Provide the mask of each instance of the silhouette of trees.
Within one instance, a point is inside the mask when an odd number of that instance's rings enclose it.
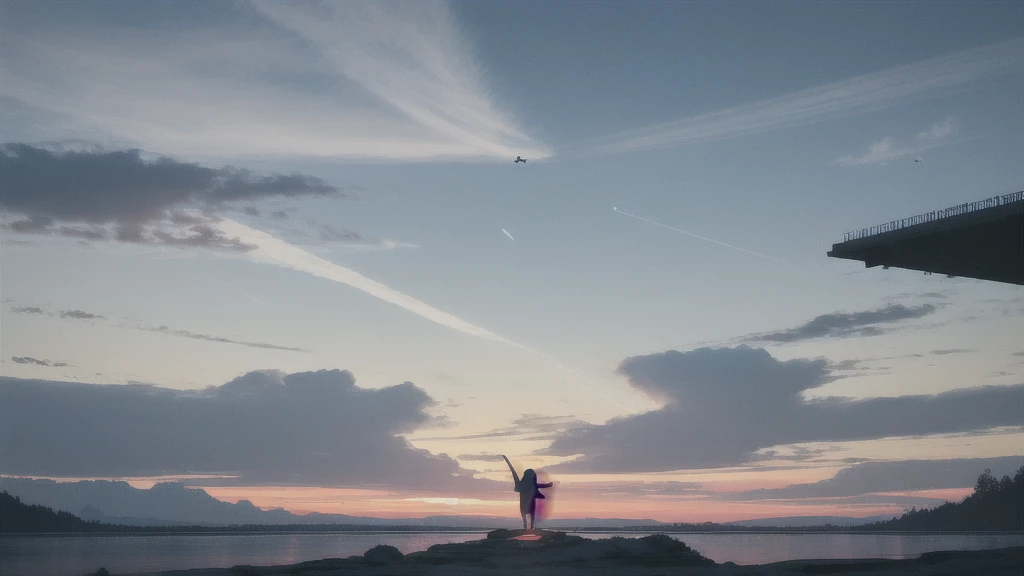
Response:
[[[50,508],[38,505],[28,505],[21,502],[20,498],[10,495],[5,491],[0,493],[0,533],[44,533],[92,531],[102,526],[97,523],[85,521],[67,512],[60,511],[56,512]]]
[[[861,529],[874,530],[968,531],[1024,531],[1024,466],[1020,466],[1012,479],[1009,475],[997,480],[988,468],[979,476],[973,492],[958,503],[949,502],[932,509],[911,509],[898,518],[866,525]]]

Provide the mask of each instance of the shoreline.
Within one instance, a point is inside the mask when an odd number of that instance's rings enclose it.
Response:
[[[26,538],[43,537],[47,538],[68,537],[121,537],[144,536],[223,536],[264,534],[269,535],[350,534],[368,535],[379,534],[397,535],[404,534],[486,534],[504,528],[450,528],[424,529],[420,527],[372,529],[300,529],[264,530],[232,529],[228,527],[213,527],[202,530],[167,530],[111,532],[102,531],[64,532],[44,532],[2,533],[2,537]],[[579,530],[551,530],[571,535],[588,534],[634,534],[638,536],[661,534],[679,535],[683,534],[706,535],[724,534],[733,535],[743,534],[752,535],[804,535],[929,536],[1024,536],[1024,531],[891,531],[845,530],[688,530],[643,530],[608,528],[589,529]]]
[[[954,550],[928,552],[905,559],[868,558],[790,560],[772,563],[741,565],[730,562],[717,563],[701,555],[682,542],[662,533],[636,538],[613,537],[594,540],[563,532],[503,530],[489,531],[484,539],[430,546],[427,550],[403,554],[394,546],[378,545],[357,556],[323,559],[278,566],[237,565],[229,568],[211,568],[125,574],[121,576],[283,576],[288,575],[325,576],[337,574],[452,576],[464,574],[576,576],[586,574],[614,576],[625,574],[675,576],[689,575],[728,576],[819,574],[893,576],[900,574],[924,576],[982,574],[994,576],[1018,576],[1024,572],[1024,546],[962,551]]]

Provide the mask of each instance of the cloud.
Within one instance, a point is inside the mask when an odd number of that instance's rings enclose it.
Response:
[[[837,398],[806,400],[803,394],[838,378],[828,370],[826,359],[777,361],[766,350],[744,347],[719,349],[703,348],[684,353],[676,351],[627,358],[617,371],[628,378],[631,386],[664,405],[661,409],[566,431],[543,453],[578,458],[554,468],[572,472],[627,472],[660,471],[730,466],[752,461],[752,452],[773,446],[816,441],[866,440],[885,437],[971,431],[1024,424],[1024,385],[962,389],[936,395],[856,400]]]
[[[696,482],[664,481],[595,481],[593,482],[568,482],[559,488],[560,496],[572,495],[587,498],[629,497],[642,498],[649,496],[669,496],[676,495],[706,497],[707,492],[699,492],[703,485]]]
[[[502,455],[496,454],[462,454],[457,456],[458,460],[468,461],[489,462],[504,462]]]
[[[587,422],[578,420],[573,416],[547,416],[535,414],[524,414],[512,421],[511,426],[499,428],[486,432],[466,435],[428,438],[418,438],[418,440],[470,440],[509,437],[515,437],[530,436],[525,440],[550,440],[567,431],[584,426],[589,426]]]
[[[846,156],[836,159],[832,163],[847,166],[877,164],[884,164],[892,160],[922,152],[929,149],[955,143],[947,138],[953,134],[955,130],[951,119],[947,119],[943,122],[933,125],[930,130],[919,133],[914,141],[902,144],[898,143],[893,137],[886,137],[870,145],[866,153],[860,156]]]
[[[12,361],[18,364],[28,364],[49,367],[66,367],[69,365],[64,362],[58,362],[36,359],[37,358],[27,357],[12,357]]]
[[[5,8],[4,79],[0,94],[15,112],[0,130],[52,140],[87,137],[104,141],[143,143],[161,152],[191,157],[272,156],[399,160],[460,159],[482,157],[510,159],[521,153],[540,159],[550,153],[521,129],[485,84],[487,73],[475,58],[473,46],[446,2],[326,2],[288,3],[256,2],[219,4],[197,13],[183,5],[159,6],[131,2],[117,3],[116,18],[92,10],[16,4]]]
[[[1020,73],[1024,66],[1024,38],[1010,40],[962,51],[791,93],[770,99],[634,130],[585,144],[565,151],[565,156],[574,157],[622,153],[639,150],[663,148],[709,141],[715,141],[853,116],[944,94],[983,79]]]
[[[146,327],[135,327],[135,329],[185,338],[211,342],[232,344],[255,348],[310,353],[314,351],[305,348],[289,347],[266,343],[252,342],[236,340],[226,338],[191,332],[186,330],[172,329],[165,326],[161,326],[156,328]]]
[[[410,383],[378,389],[359,388],[350,371],[323,371],[286,374],[275,371],[255,371],[218,386],[199,391],[181,391],[142,385],[97,385],[0,377],[0,438],[0,473],[11,475],[98,477],[127,477],[230,472],[239,475],[239,485],[274,483],[331,486],[390,486],[456,493],[490,488],[493,483],[476,479],[449,457],[416,449],[400,436],[432,421],[425,411],[434,401],[421,389]]]
[[[931,351],[931,354],[936,355],[964,354],[976,352],[976,350],[970,349],[966,349],[959,348],[955,349],[938,349]]]
[[[938,292],[915,293],[907,292],[901,292],[891,296],[892,299],[915,298],[948,299],[948,295]]]
[[[15,313],[30,314],[45,314],[44,310],[38,307],[15,307],[10,310]]]
[[[891,304],[883,308],[850,313],[838,312],[821,315],[795,328],[764,334],[753,335],[747,338],[746,342],[773,342],[788,343],[819,338],[853,337],[860,336],[873,336],[883,334],[885,330],[873,325],[878,324],[889,324],[901,321],[920,318],[935,312],[938,308],[932,304],[925,304],[914,307],[909,307],[899,304]]]
[[[147,160],[139,150],[105,152],[92,150],[53,151],[24,144],[0,145],[0,170],[5,176],[0,182],[0,209],[27,217],[13,222],[7,228],[18,233],[53,233],[86,240],[113,238],[119,241],[185,247],[209,247],[245,251],[254,247],[224,235],[212,225],[219,219],[212,212],[230,202],[258,200],[271,197],[340,196],[336,188],[316,178],[297,174],[260,176],[230,166],[215,168],[181,162],[165,157]],[[194,214],[183,212],[182,207],[202,211]],[[73,224],[55,228],[55,222]]]
[[[357,242],[365,242],[367,238],[355,232],[343,228],[339,230],[329,225],[323,225],[321,228],[320,239],[328,241]]]
[[[47,231],[53,222],[52,218],[37,216],[15,221],[10,223],[9,227],[12,231],[25,234],[40,233]],[[0,207],[2,207],[2,199],[0,199]],[[0,161],[0,167],[2,167],[2,161]],[[1,192],[5,189],[0,189]]]
[[[84,320],[99,319],[105,319],[104,316],[94,314],[79,310],[62,310],[59,314],[60,317],[66,319],[80,319]]]
[[[834,477],[811,484],[798,484],[778,489],[762,489],[729,494],[728,498],[733,500],[798,499],[857,496],[872,493],[973,487],[979,475],[986,469],[991,469],[997,477],[1007,474],[1012,475],[1017,468],[1024,464],[1024,456],[989,458],[937,460],[919,460],[884,462],[865,462],[839,471]]]
[[[148,326],[137,320],[134,325],[121,322],[114,326],[120,328],[138,330],[158,333],[171,336],[210,342],[232,344],[255,348],[308,353],[313,351],[305,348],[291,347],[267,343],[245,341],[192,332],[187,330],[170,328],[164,325],[157,327]],[[104,316],[80,310],[62,310],[59,314],[60,318],[83,320],[106,320]],[[43,309],[32,307],[12,308],[12,312],[36,314],[44,314]],[[257,298],[243,294],[261,303]]]
[[[939,140],[947,137],[953,134],[955,130],[951,118],[948,118],[941,123],[934,124],[930,130],[919,133],[916,137],[920,140]]]

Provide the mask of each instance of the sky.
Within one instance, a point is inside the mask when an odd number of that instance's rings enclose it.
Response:
[[[56,478],[127,478],[140,485],[175,477],[225,500],[249,499],[258,506],[393,517],[457,514],[516,515],[510,475],[499,455],[558,480],[556,515],[704,522],[780,516],[889,514],[964,496],[985,467],[1006,475],[1024,463],[1024,287],[864,265],[824,255],[848,231],[1023,189],[1024,7],[1018,2],[955,3],[489,2],[239,2],[0,2],[0,474]]]

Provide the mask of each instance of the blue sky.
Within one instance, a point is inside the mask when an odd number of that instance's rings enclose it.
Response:
[[[460,440],[545,416],[572,428],[665,409],[665,401],[618,368],[625,359],[714,346],[742,355],[741,343],[766,350],[776,362],[823,359],[846,377],[820,379],[810,396],[895,397],[999,386],[1020,392],[1023,308],[1021,287],[863,267],[824,256],[845,231],[1021,189],[1024,151],[1024,10],[1019,3],[455,3],[449,4],[149,3],[2,3],[0,126],[5,141],[52,151],[58,172],[73,152],[88,161],[116,151],[140,149],[139,164],[170,157],[175,169],[236,167],[232,201],[216,201],[224,174],[197,176],[214,189],[172,201],[162,186],[106,170],[112,184],[96,187],[107,212],[75,211],[76,180],[18,196],[4,190],[2,376],[100,384],[143,382],[178,391],[218,386],[253,370],[351,369],[360,387],[383,391],[408,380],[437,403],[422,409],[433,418],[400,431],[432,454],[503,453],[547,465],[611,452],[614,446],[587,445],[580,455],[556,454],[529,433]],[[815,318],[884,310],[875,335],[835,333],[783,343],[752,336],[796,328]],[[949,430],[980,446],[977,457],[1021,456],[1021,422],[1012,415],[979,428]],[[824,429],[800,441],[877,442],[871,460],[909,459],[903,448],[862,433],[842,438]],[[813,464],[791,464],[791,484],[827,476],[848,465],[821,455]],[[732,462],[753,489],[777,487],[754,463]],[[773,258],[765,259],[622,215],[613,208]],[[967,457],[938,436],[928,459]],[[635,473],[693,470],[682,455],[675,468],[641,462]],[[505,472],[460,458],[457,465],[498,480]],[[127,211],[148,185],[151,212]],[[604,471],[563,467],[582,483]],[[164,210],[188,212],[195,222],[172,222]],[[296,172],[303,182],[253,179]],[[137,238],[117,230],[140,225]],[[701,513],[680,503],[680,515]]]

